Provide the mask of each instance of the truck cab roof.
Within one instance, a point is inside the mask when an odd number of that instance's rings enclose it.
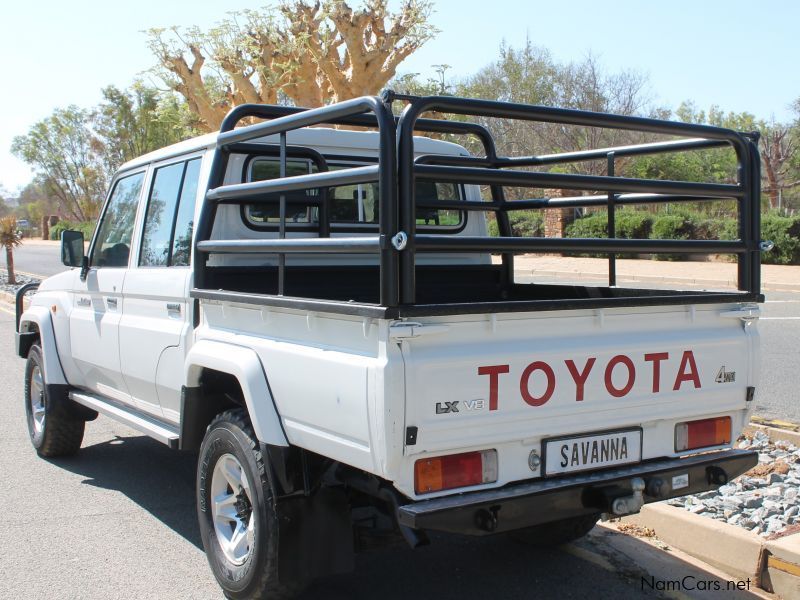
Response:
[[[312,147],[324,154],[336,154],[352,156],[373,156],[377,153],[379,141],[377,132],[341,130],[321,127],[294,130],[287,133],[287,142],[292,145]],[[219,132],[213,132],[177,143],[143,155],[123,164],[120,170],[124,171],[177,156],[204,149],[210,149],[216,146]],[[435,154],[468,156],[469,152],[462,145],[415,135],[414,142],[416,151],[421,154]],[[254,139],[249,143],[274,144],[279,143],[279,136],[274,135]]]

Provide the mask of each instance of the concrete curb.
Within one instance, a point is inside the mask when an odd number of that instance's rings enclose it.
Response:
[[[762,587],[777,594],[786,599],[800,598],[800,533],[773,541],[766,542],[767,558],[765,568],[762,574]]]
[[[764,563],[765,541],[757,535],[738,527],[686,511],[677,507],[658,503],[645,506],[639,514],[623,518],[623,521],[650,528],[654,530],[659,539],[741,580],[751,579],[760,588]]]
[[[770,441],[775,442],[782,440],[791,442],[800,448],[800,431],[796,430],[792,423],[778,422],[783,426],[779,427],[769,425],[768,423],[777,423],[774,421],[766,421],[762,422],[758,417],[754,417],[749,425],[743,430],[746,433],[758,430],[763,431],[769,436]]]
[[[651,528],[662,541],[700,560],[742,580],[749,578],[760,588],[787,600],[800,598],[800,532],[770,541],[741,528],[662,503],[646,505],[639,514],[624,517],[621,521]],[[756,422],[749,425],[745,430],[761,430],[767,433],[772,441],[785,440],[800,446],[800,432],[767,426]]]

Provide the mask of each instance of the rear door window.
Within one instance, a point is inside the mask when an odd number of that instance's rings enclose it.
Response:
[[[200,158],[184,161],[155,169],[149,197],[143,232],[139,263],[141,267],[189,266],[194,213],[200,164]]]

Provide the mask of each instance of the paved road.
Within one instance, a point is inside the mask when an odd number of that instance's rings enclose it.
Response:
[[[800,293],[776,292],[768,292],[763,314],[758,325],[761,341],[761,380],[756,393],[756,414],[772,419],[781,419],[800,424],[800,387],[797,379],[800,372]]]
[[[0,515],[1,599],[147,599],[218,599],[222,597],[206,563],[197,528],[193,498],[196,455],[176,452],[103,417],[88,425],[82,450],[75,458],[40,460],[28,443],[22,399],[23,361],[13,356],[13,319],[6,309],[0,307],[0,371],[4,384],[0,390],[0,410],[3,416],[3,451],[0,455]],[[507,538],[469,538],[436,535],[432,546],[415,552],[399,547],[359,555],[355,573],[321,579],[301,597],[305,599],[400,599],[501,598],[506,599],[561,598],[633,599],[662,597],[652,589],[652,577],[661,582],[691,575],[699,580],[723,577],[642,541],[598,527],[587,540],[548,551],[529,549]],[[751,594],[688,592],[683,598],[753,598]]]
[[[14,250],[14,258],[15,268],[21,272],[36,274],[45,276],[49,276],[60,272],[66,269],[62,264],[60,258],[60,249],[58,244],[54,243],[25,243],[20,247]],[[5,257],[1,265],[5,268]]]

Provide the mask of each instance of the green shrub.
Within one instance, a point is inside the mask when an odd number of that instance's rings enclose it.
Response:
[[[621,238],[630,239],[648,239],[651,233],[653,224],[653,217],[648,213],[643,211],[625,210],[615,212],[616,235]]]
[[[60,221],[55,225],[50,227],[49,234],[51,240],[55,240],[57,241],[61,239],[61,233],[66,230],[76,230],[82,232],[86,241],[90,240],[94,231],[96,223],[94,222],[80,222]]]
[[[773,213],[768,213],[762,216],[761,239],[766,240],[771,240],[775,245],[772,251],[761,254],[762,262],[766,264],[778,264],[782,265],[795,264],[800,264],[800,216],[786,217]]]
[[[694,238],[695,227],[690,216],[686,214],[664,214],[659,216],[654,220],[650,238],[658,240],[683,240]],[[669,254],[657,253],[652,255],[653,260],[686,260],[687,254]]]
[[[529,211],[514,211],[509,213],[509,219],[513,235],[519,237],[541,237],[544,235],[543,214],[539,211],[535,212]]]
[[[515,237],[541,237],[544,235],[543,216],[540,212],[526,211],[510,211],[508,214],[512,232]],[[488,220],[488,231],[490,236],[499,237],[499,231],[497,221],[493,218]]]
[[[607,212],[594,212],[576,220],[568,226],[565,231],[566,237],[573,238],[607,238]]]

